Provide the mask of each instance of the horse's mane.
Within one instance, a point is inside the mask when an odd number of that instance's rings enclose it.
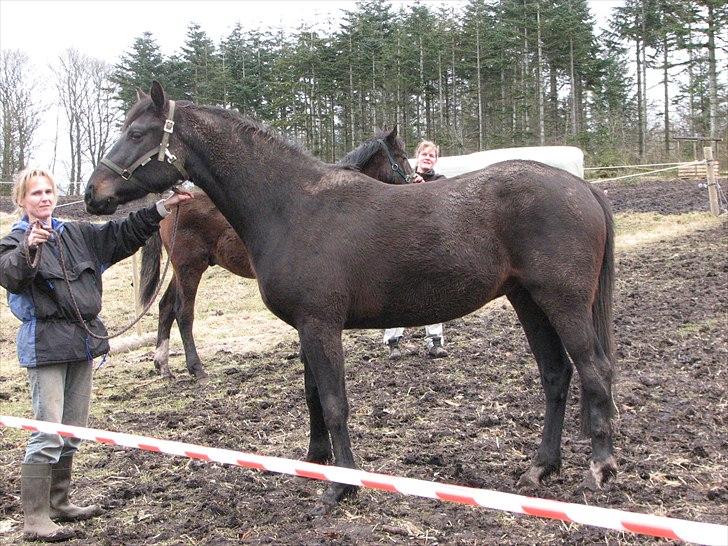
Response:
[[[320,159],[312,154],[300,144],[286,139],[266,125],[246,116],[235,110],[231,110],[215,106],[198,105],[190,101],[182,100],[176,102],[178,108],[188,108],[193,107],[197,110],[216,118],[220,118],[231,122],[233,131],[248,132],[259,136],[282,149],[302,155],[311,160],[323,163]],[[348,153],[336,163],[336,167],[341,169],[359,172],[379,149],[379,140],[384,140],[389,135],[389,131],[384,129],[377,129],[374,136],[364,142]],[[151,104],[151,97],[147,96],[136,102],[130,110],[121,130],[126,129],[130,123],[145,111]],[[404,150],[402,138],[397,137],[396,141],[398,146]]]
[[[180,100],[176,102],[177,108],[194,108],[198,111],[216,118],[231,121],[233,131],[238,131],[252,133],[283,149],[302,155],[317,162],[322,162],[299,143],[290,141],[273,130],[269,126],[247,117],[237,111],[215,106],[199,105],[187,100]],[[130,123],[145,111],[151,104],[151,97],[146,97],[136,102],[130,110],[121,130],[126,129]]]

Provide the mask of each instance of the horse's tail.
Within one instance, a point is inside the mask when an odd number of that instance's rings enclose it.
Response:
[[[603,370],[604,376],[609,382],[609,393],[611,396],[611,383],[615,374],[615,346],[613,326],[613,313],[612,309],[615,275],[615,262],[614,253],[615,247],[614,220],[610,205],[601,189],[591,186],[592,192],[599,203],[604,213],[607,231],[603,257],[596,296],[592,306],[592,318],[597,340],[608,364],[608,368]],[[581,425],[584,433],[588,435],[590,431],[589,406],[588,402],[582,399],[581,410]],[[609,417],[613,415],[615,406],[612,402],[609,406]]]
[[[140,291],[143,306],[147,306],[154,297],[160,274],[160,264],[162,249],[162,240],[158,231],[148,239],[146,243],[142,248],[140,283]]]

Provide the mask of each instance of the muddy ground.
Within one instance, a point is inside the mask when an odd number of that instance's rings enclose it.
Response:
[[[546,498],[724,524],[728,524],[728,413],[726,391],[728,365],[726,221],[721,226],[618,251],[615,321],[619,373],[615,389],[617,478],[604,491],[587,495],[578,489],[588,466],[589,443],[578,434],[578,380],[573,381],[567,412],[561,473],[547,480],[538,494]],[[78,499],[102,503],[108,514],[77,526],[81,534],[78,544],[597,544],[641,544],[652,539],[617,532],[365,489],[323,519],[308,516],[323,487],[320,482],[87,443],[79,459]],[[537,370],[515,315],[503,299],[483,311],[446,324],[449,357],[435,361],[426,359],[420,329],[406,330],[403,360],[388,362],[378,332],[354,331],[345,336],[351,436],[358,466],[366,470],[517,493],[516,480],[526,470],[540,437],[544,404]],[[133,352],[96,380],[96,400],[90,426],[283,457],[303,458],[307,444],[308,416],[303,395],[303,374],[295,343],[285,342],[272,349],[243,354],[223,350],[205,359],[211,380],[204,386],[181,374],[181,356],[174,362],[179,375],[173,382],[158,381],[151,373],[151,352]],[[707,210],[706,190],[692,182],[656,181],[605,185],[616,212],[643,212],[667,215]],[[12,462],[21,459],[23,441],[3,445],[0,520],[17,522],[0,540],[20,541],[19,472]],[[0,400],[27,396],[22,389],[0,385]]]

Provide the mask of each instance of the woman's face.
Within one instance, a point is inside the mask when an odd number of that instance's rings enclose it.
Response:
[[[57,200],[51,181],[46,176],[37,176],[30,179],[27,184],[25,196],[21,199],[19,204],[25,211],[28,216],[30,222],[38,220],[47,225],[49,222],[56,204]]]
[[[424,147],[417,156],[417,172],[426,172],[433,169],[437,161],[437,150],[433,147]]]

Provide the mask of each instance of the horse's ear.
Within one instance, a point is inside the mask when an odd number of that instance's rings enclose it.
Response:
[[[395,127],[388,133],[386,137],[386,141],[393,144],[395,141],[397,137],[397,128],[395,124]]]
[[[154,80],[152,84],[150,92],[152,100],[157,109],[161,112],[163,111],[165,105],[166,99],[165,93],[161,85],[158,81]]]
[[[148,96],[141,88],[137,88],[136,92],[137,100],[137,101],[141,101],[142,100],[146,97]]]

